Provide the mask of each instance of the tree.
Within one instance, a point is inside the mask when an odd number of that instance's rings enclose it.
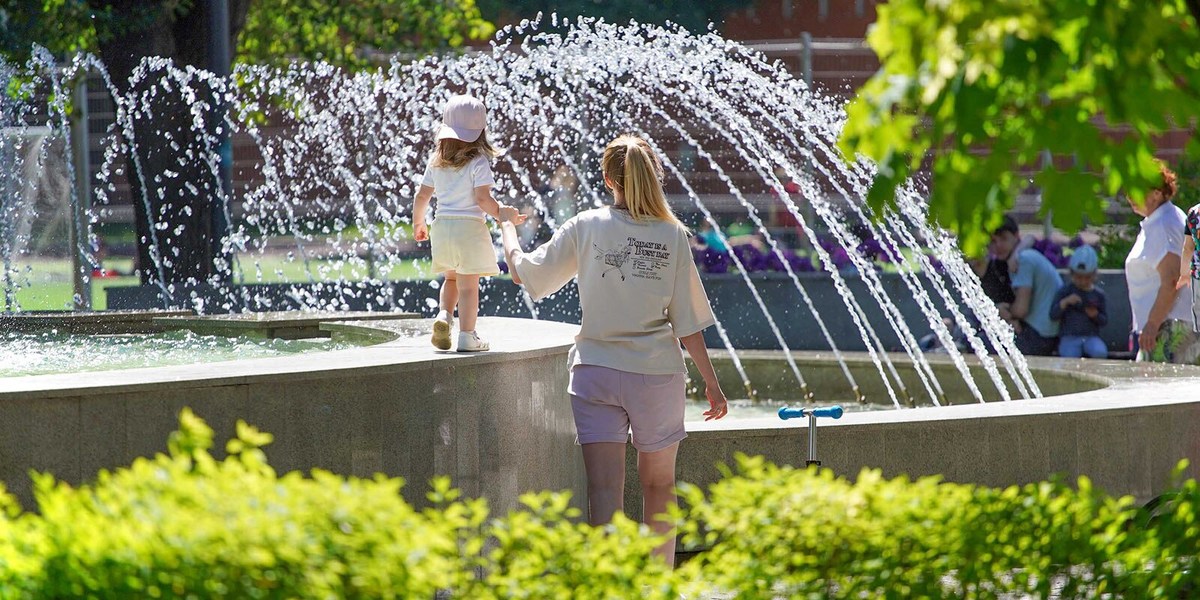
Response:
[[[752,5],[753,0],[664,0],[656,2],[647,2],[643,0],[609,0],[601,2],[596,0],[479,0],[479,6],[484,15],[495,21],[513,21],[520,17],[531,18],[541,10],[547,17],[553,12],[561,18],[582,16],[599,17],[611,22],[627,22],[631,19],[648,24],[660,24],[670,21],[694,32],[705,31],[711,22],[719,26],[729,12]]]
[[[13,4],[0,7],[0,57],[15,64],[24,64],[31,56],[32,44],[37,43],[59,56],[96,49],[99,39],[109,37],[115,25],[110,8],[94,9],[85,2],[77,0],[16,0]]]
[[[893,202],[895,189],[926,163],[932,170],[931,217],[959,234],[965,251],[978,254],[1001,214],[1011,206],[1013,194],[1027,183],[1018,173],[1032,170],[1043,194],[1043,210],[1051,210],[1056,226],[1077,229],[1085,219],[1102,222],[1105,197],[1124,191],[1137,201],[1162,182],[1154,159],[1158,135],[1172,128],[1192,128],[1188,154],[1200,155],[1195,129],[1200,110],[1200,0],[1035,0],[894,0],[878,7],[878,19],[868,35],[868,42],[879,56],[882,66],[849,106],[840,145],[849,158],[859,154],[878,162],[878,172],[867,199],[878,210]]]
[[[81,51],[98,52],[116,85],[139,98],[132,134],[137,141],[125,169],[131,183],[138,242],[138,269],[143,283],[202,282],[221,270],[212,248],[214,212],[220,209],[221,190],[207,161],[191,157],[212,155],[204,140],[218,131],[219,119],[207,117],[201,132],[194,131],[195,116],[176,85],[165,86],[174,67],[210,68],[208,12],[211,0],[18,0],[18,4],[0,10],[0,57],[23,63],[33,43],[45,45],[59,57]],[[319,59],[354,70],[370,65],[366,52],[420,51],[461,46],[467,40],[490,37],[494,27],[480,17],[473,0],[363,0],[340,2],[333,0],[228,0],[231,44],[238,48],[237,60],[278,63],[296,59]],[[211,82],[189,79],[201,102],[213,103],[216,92]],[[146,57],[172,58],[173,65],[148,63],[144,77],[131,78]],[[158,226],[151,229],[151,215]]]
[[[238,42],[238,60],[246,63],[275,64],[292,59],[321,60],[350,68],[362,68],[370,65],[370,57],[365,51],[384,53],[422,51],[458,47],[469,41],[489,39],[495,30],[494,25],[482,18],[474,0],[426,0],[337,2],[328,0],[252,0],[245,28]]]

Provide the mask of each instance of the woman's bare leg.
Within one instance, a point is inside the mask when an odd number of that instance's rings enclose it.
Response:
[[[610,522],[615,514],[623,511],[625,472],[625,443],[599,442],[582,445],[587,480],[588,496],[588,523],[594,526],[606,524]]]
[[[674,566],[676,536],[670,535],[673,524],[663,519],[669,507],[674,506],[676,500],[675,491],[675,467],[678,448],[678,442],[664,449],[652,452],[638,452],[638,470],[643,492],[643,521],[660,535],[669,535],[667,539],[654,552],[669,565]]]

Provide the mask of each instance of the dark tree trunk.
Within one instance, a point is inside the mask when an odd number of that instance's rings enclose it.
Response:
[[[213,104],[213,88],[196,76],[185,82],[196,93],[191,105],[185,100],[180,80],[170,76],[167,64],[146,64],[146,72],[131,80],[145,57],[171,58],[173,68],[182,69],[187,66],[209,69],[208,1],[198,0],[188,12],[176,15],[164,14],[161,2],[127,0],[109,3],[117,15],[127,16],[132,26],[101,47],[100,54],[117,88],[137,99],[128,108],[133,115],[135,143],[128,156],[126,170],[131,186],[138,246],[137,269],[143,284],[202,282],[214,274],[212,246],[212,211],[221,209],[221,187],[210,158],[216,149],[214,137],[218,123],[211,112],[202,113],[204,125],[199,132],[194,127],[193,105],[198,102]],[[230,0],[232,45],[243,25],[249,0]]]

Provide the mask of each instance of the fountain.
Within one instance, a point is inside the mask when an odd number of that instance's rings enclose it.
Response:
[[[756,53],[712,33],[551,17],[502,30],[489,51],[393,62],[387,68],[351,75],[325,64],[297,64],[281,69],[240,65],[229,80],[160,60],[147,60],[128,82],[104,81],[116,114],[95,179],[91,223],[118,206],[118,182],[136,180],[142,196],[130,198],[147,216],[150,285],[109,290],[109,306],[186,309],[206,315],[274,310],[432,313],[436,287],[412,252],[410,205],[444,97],[459,91],[481,96],[489,108],[489,136],[507,151],[496,161],[497,193],[515,205],[535,207],[550,229],[565,215],[607,202],[596,164],[605,144],[619,132],[640,133],[665,157],[667,192],[686,221],[711,225],[719,241],[730,243],[713,204],[733,202],[781,272],[770,287],[736,251],[729,256],[737,274],[707,279],[720,321],[708,341],[720,354],[729,389],[744,385],[748,399],[829,403],[900,409],[849,414],[824,439],[843,446],[826,463],[840,470],[875,464],[889,470],[1003,484],[1039,479],[1055,469],[1092,473],[1090,432],[1070,420],[1101,425],[1105,445],[1130,465],[1108,481],[1115,490],[1146,495],[1162,487],[1167,459],[1195,453],[1181,435],[1164,440],[1154,457],[1122,425],[1127,417],[1148,432],[1195,409],[1182,382],[1199,374],[1187,369],[1078,361],[1026,360],[947,233],[930,224],[919,185],[898,190],[896,211],[877,215],[864,202],[874,165],[844,162],[834,145],[843,117],[840,100],[814,91]],[[227,403],[203,399],[220,416],[245,410],[283,441],[320,429],[336,453],[286,441],[284,468],[318,465],[354,472],[405,472],[421,461],[413,449],[403,464],[389,463],[371,407],[395,409],[391,401],[363,404],[351,396],[445,398],[450,391],[480,394],[487,377],[505,379],[499,363],[530,372],[530,386],[503,384],[483,395],[512,394],[527,422],[506,425],[554,437],[553,447],[569,447],[561,398],[566,369],[554,362],[570,343],[568,326],[491,318],[483,325],[512,333],[512,351],[471,358],[434,355],[412,335],[427,321],[342,323],[329,315],[317,327],[333,335],[382,343],[336,353],[328,366],[315,357],[250,360],[219,375],[178,366],[166,373],[103,374],[101,384],[73,389],[58,379],[0,379],[0,392],[36,404],[40,389],[84,406],[91,395],[115,399],[111,388],[133,376],[151,392],[167,386],[170,408],[197,400],[186,391],[239,387]],[[680,456],[682,479],[700,482],[714,476],[712,461],[741,449],[789,459],[800,447],[796,426],[754,418],[696,425]],[[467,491],[484,489],[479,461],[488,461],[479,410],[460,402],[412,431],[415,447],[434,447],[435,468],[474,474]],[[571,287],[537,306],[507,279],[494,279],[482,291],[485,314],[553,321],[578,319]],[[182,259],[170,241],[189,234],[186,218],[202,207],[231,223],[202,274],[172,279]],[[231,130],[254,159],[256,176],[230,197],[218,192],[217,128]],[[181,99],[194,109],[189,138],[147,141],[148,97]],[[29,272],[19,268],[22,210],[7,203],[0,213],[8,310]],[[103,74],[103,65],[86,56],[60,66],[41,53],[26,71],[31,99],[65,87],[63,78],[83,69]],[[37,121],[66,131],[64,106],[6,100],[3,125],[21,140]],[[764,221],[763,208],[773,202],[792,217],[823,274],[799,272],[793,249]],[[745,349],[733,341],[748,322],[764,323],[771,352]],[[150,170],[133,150],[149,142],[182,167]],[[95,232],[82,223],[75,245],[85,264],[98,264]],[[300,408],[250,406],[277,387],[298,395]],[[166,183],[199,163],[203,181],[185,181],[181,198],[165,197]],[[1158,398],[1128,397],[1143,375],[1165,380]],[[947,354],[931,357],[918,344],[917,322],[940,341]],[[11,183],[29,160],[10,150],[0,177]],[[883,274],[863,246],[874,240],[896,268]],[[512,492],[536,484],[515,474],[490,482]],[[444,454],[461,433],[479,444],[451,459]],[[456,369],[474,374],[467,388],[450,386],[440,379]],[[578,192],[565,203],[551,180],[577,182]],[[370,432],[360,439],[322,421],[332,414],[349,430]],[[1050,457],[1058,442],[1077,459],[1063,464]],[[212,123],[211,101],[232,107],[219,123]],[[1022,450],[1039,458],[996,466]],[[536,485],[579,485],[572,474]],[[961,351],[948,323],[957,327],[973,356]],[[41,143],[35,162],[60,151]],[[822,352],[795,352],[797,338]],[[1156,407],[1151,418],[1135,410],[1147,401]],[[177,376],[188,385],[166,385]]]

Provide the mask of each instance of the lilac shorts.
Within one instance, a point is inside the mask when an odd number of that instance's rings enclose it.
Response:
[[[686,379],[683,373],[664,375],[649,375],[627,372],[606,367],[580,364],[573,367],[568,390],[570,395],[579,444],[604,442],[625,443],[632,428],[632,445],[641,452],[652,452],[666,448],[685,438],[684,415],[686,396]]]

